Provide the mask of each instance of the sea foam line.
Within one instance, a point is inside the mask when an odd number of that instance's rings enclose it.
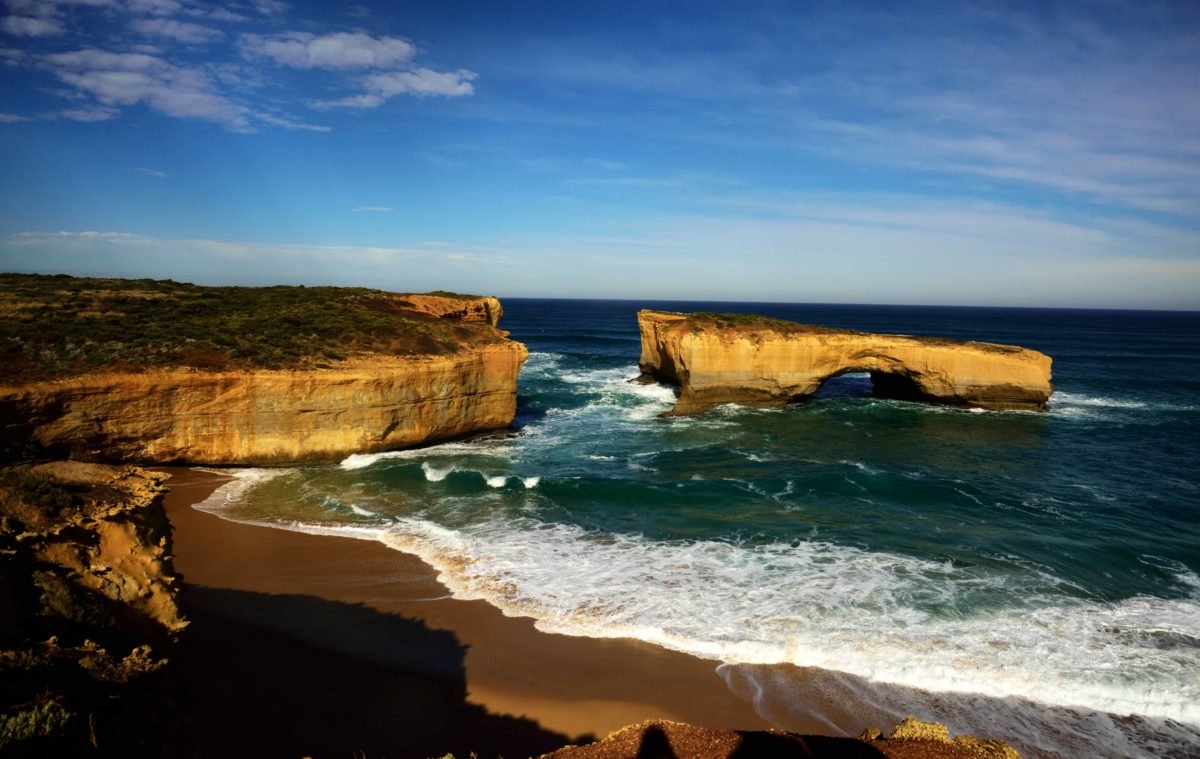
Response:
[[[1046,704],[1171,720],[1200,728],[1200,604],[1196,598],[1168,599],[1140,596],[1113,603],[1073,600],[1044,573],[985,574],[985,570],[819,542],[743,546],[719,541],[663,542],[632,536],[589,533],[579,527],[511,517],[453,530],[420,518],[404,517],[385,527],[253,522],[267,526],[374,540],[424,559],[457,598],[486,600],[511,616],[530,616],[541,630],[592,637],[631,637],[725,663],[786,664],[845,672],[871,681],[930,691],[1022,698]],[[199,507],[223,515],[223,506],[263,479],[262,473],[242,471]],[[1006,605],[981,612],[954,612],[977,607],[979,597],[1002,598]]]
[[[1024,592],[1007,578],[978,575],[950,565],[820,543],[742,547],[719,542],[665,543],[620,536],[591,536],[570,525],[492,523],[460,533],[417,519],[405,519],[376,538],[397,549],[416,554],[435,567],[456,597],[487,600],[512,616],[532,616],[541,630],[594,637],[634,637],[703,657],[738,663],[787,663],[845,672],[870,679],[925,690],[1010,696],[1122,714],[1130,713],[1200,725],[1200,685],[1193,680],[1198,649],[1186,641],[1200,641],[1200,603],[1138,596],[1113,605],[1070,600],[1033,590],[1027,606],[965,616],[935,614],[931,608],[954,608],[959,596],[1000,591],[1009,601]],[[1172,635],[1185,645],[1163,647]],[[560,571],[566,561],[574,571]]]

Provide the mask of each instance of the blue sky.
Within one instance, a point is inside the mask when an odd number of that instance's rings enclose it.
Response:
[[[406,2],[334,6],[262,0],[217,4],[180,0],[0,0],[0,270],[163,277],[209,284],[356,284],[399,290],[449,289],[512,296],[602,297],[1200,309],[1200,6],[1193,2],[935,3],[664,2],[586,3]]]

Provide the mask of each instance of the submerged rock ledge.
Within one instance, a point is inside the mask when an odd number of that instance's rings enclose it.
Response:
[[[869,372],[877,396],[996,410],[1044,410],[1051,394],[1051,358],[1039,352],[1011,345],[900,335],[876,334],[812,326],[757,316],[641,310],[638,315],[641,343],[640,366],[644,380],[674,383],[681,389],[673,415],[698,413],[728,402],[752,406],[777,406],[812,395],[827,379],[846,373]]]

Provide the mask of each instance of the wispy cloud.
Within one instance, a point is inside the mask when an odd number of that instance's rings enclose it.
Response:
[[[116,118],[124,108],[141,105],[165,117],[211,121],[235,132],[251,132],[267,127],[317,132],[332,131],[327,126],[307,123],[286,111],[293,81],[270,75],[276,65],[301,70],[356,72],[360,75],[346,82],[356,93],[317,102],[317,107],[358,109],[373,108],[396,96],[456,96],[473,94],[474,72],[462,70],[443,72],[413,64],[418,48],[404,37],[355,31],[288,31],[265,33],[245,30],[247,26],[278,25],[290,8],[287,3],[265,0],[225,7],[175,0],[2,0],[10,13],[0,20],[0,30],[14,37],[56,37],[72,44],[66,50],[61,43],[0,50],[8,64],[51,73],[79,94],[94,100],[95,106],[41,114],[13,114],[14,118],[96,121]],[[104,25],[119,26],[154,41],[152,45],[97,33]],[[94,32],[86,23],[87,19],[99,21]],[[301,101],[313,106],[310,94]],[[198,60],[201,45],[206,60]]]
[[[384,213],[393,211],[394,208],[382,206],[361,206],[353,209],[355,212],[378,213]]]
[[[222,31],[191,22],[160,18],[136,19],[132,25],[134,30],[144,35],[166,37],[179,42],[195,44],[212,43],[225,37]]]
[[[406,63],[416,55],[416,47],[405,39],[387,36],[377,37],[361,32],[340,32],[318,35],[306,32],[285,32],[272,35],[244,34],[239,43],[244,55],[268,58],[280,64],[296,68],[381,68]]]
[[[363,92],[335,99],[313,100],[308,105],[318,109],[346,108],[353,109],[375,108],[397,95],[430,96],[461,96],[473,94],[477,73],[467,70],[442,72],[411,64],[418,50],[409,40],[391,36],[374,36],[361,32],[341,32],[318,35],[306,32],[289,31],[271,35],[243,34],[239,43],[242,53],[249,58],[265,58],[285,66],[301,69],[315,68],[337,70],[364,69],[400,69],[371,73],[356,81]]]
[[[199,69],[178,66],[158,57],[136,53],[116,53],[94,48],[86,48],[72,52],[48,55],[44,59],[46,64],[63,82],[95,97],[101,104],[111,107],[144,104],[166,116],[214,121],[236,131],[251,131],[253,127],[248,109],[223,96],[214,86],[207,74]]]
[[[131,170],[142,174],[148,176],[156,178],[168,178],[169,174],[163,171],[149,168],[139,167],[133,167]]]
[[[244,283],[268,284],[286,282],[320,284],[340,283],[364,285],[404,291],[442,289],[450,285],[483,288],[491,271],[512,270],[514,263],[506,251],[472,246],[409,246],[317,245],[286,243],[255,243],[208,239],[167,239],[125,232],[87,231],[28,232],[0,236],[0,271],[69,271],[86,276],[136,276],[184,278],[201,284]]]
[[[397,95],[434,96],[456,97],[474,94],[473,80],[478,77],[474,72],[466,70],[450,72],[439,72],[424,68],[419,68],[415,70],[374,74],[366,77],[360,82],[367,92],[334,100],[313,101],[309,104],[316,109],[347,108],[375,108]]]

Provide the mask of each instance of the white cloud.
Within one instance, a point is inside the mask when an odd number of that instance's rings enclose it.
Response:
[[[362,206],[352,209],[356,212],[392,212],[394,208],[381,206]]]
[[[15,114],[5,113],[0,113],[0,123],[15,123],[29,121],[33,119]]]
[[[189,7],[184,9],[185,14],[192,17],[201,18],[213,21],[219,21],[236,23],[245,22],[250,20],[248,16],[234,12],[222,7],[210,8]]]
[[[61,80],[92,95],[105,106],[126,106],[142,103],[159,112],[174,117],[214,121],[236,131],[251,131],[252,127],[245,108],[227,99],[214,89],[207,75],[200,71],[177,66],[155,56],[133,53],[116,53],[89,48],[73,52],[46,56],[45,61]]]
[[[3,18],[0,27],[5,32],[11,35],[33,37],[58,36],[66,33],[66,28],[58,18],[48,17],[38,17],[11,15]]]
[[[305,123],[259,111],[253,112],[254,118],[264,123],[294,131],[308,131],[322,133],[326,133],[332,131],[330,127],[321,125],[314,125]]]
[[[409,41],[396,37],[376,37],[360,32],[339,32],[319,36],[304,32],[286,32],[274,35],[245,34],[241,39],[241,48],[245,55],[269,58],[281,64],[296,68],[380,68],[407,62],[415,56],[416,48]]]
[[[474,94],[474,88],[471,82],[478,77],[475,72],[462,69],[452,72],[438,72],[423,67],[414,70],[370,75],[363,81],[368,89],[386,98],[401,94],[458,96]]]
[[[118,109],[102,106],[95,106],[86,108],[68,109],[61,111],[58,115],[71,120],[83,122],[92,122],[110,120],[116,118],[120,113]]]
[[[82,276],[112,276],[168,278],[205,284],[264,284],[301,283],[315,285],[348,284],[411,292],[445,289],[475,291],[486,289],[493,272],[517,270],[507,251],[473,246],[434,246],[419,244],[403,247],[351,245],[317,245],[290,243],[254,243],[208,239],[180,239],[158,238],[125,232],[83,231],[29,232],[0,236],[0,271],[60,271]]]
[[[198,44],[213,42],[225,37],[221,31],[193,23],[167,19],[157,18],[153,19],[134,19],[132,26],[138,32],[145,35],[166,37],[180,42]]]
[[[146,13],[156,15],[172,15],[179,12],[183,7],[181,3],[176,0],[126,0],[128,9],[135,13]]]
[[[130,170],[146,175],[150,177],[159,178],[168,178],[169,176],[166,172],[159,170],[141,167],[135,167]]]
[[[257,12],[264,16],[271,17],[282,15],[289,9],[289,4],[280,0],[252,0],[251,4]]]
[[[375,108],[395,96],[403,94],[418,96],[439,96],[454,97],[474,94],[474,87],[471,83],[478,75],[474,72],[462,69],[452,72],[438,72],[423,67],[410,71],[399,71],[369,75],[362,80],[366,93],[329,101],[314,101],[309,105],[319,109],[342,108]]]

